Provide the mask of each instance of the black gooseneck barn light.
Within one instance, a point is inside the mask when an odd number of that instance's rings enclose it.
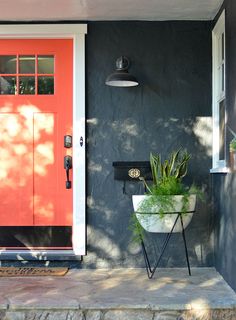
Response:
[[[106,85],[118,87],[129,87],[136,86],[139,84],[135,77],[130,74],[129,75],[128,69],[130,65],[130,62],[128,58],[124,56],[120,56],[116,61],[116,71],[107,77],[106,81]]]

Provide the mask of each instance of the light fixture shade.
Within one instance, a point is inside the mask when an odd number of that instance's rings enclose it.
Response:
[[[122,56],[116,60],[116,71],[107,77],[106,81],[106,85],[118,87],[129,87],[136,86],[139,84],[135,77],[132,75],[128,73],[128,70],[130,63],[127,57]]]

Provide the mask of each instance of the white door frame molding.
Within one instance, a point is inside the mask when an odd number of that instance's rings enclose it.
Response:
[[[85,36],[87,33],[87,24],[19,24],[13,25],[0,25],[0,39],[51,39],[63,39],[68,38],[73,39],[73,237],[72,235],[73,250],[55,250],[51,251],[53,257],[60,255],[60,260],[73,258],[73,256],[86,255],[86,221],[85,216],[86,200],[85,169],[86,171],[85,154],[85,79]],[[26,254],[28,258],[41,259],[50,259],[50,251],[30,250]],[[6,251],[0,251],[0,258],[10,255],[13,260],[15,255],[24,255],[25,250]]]

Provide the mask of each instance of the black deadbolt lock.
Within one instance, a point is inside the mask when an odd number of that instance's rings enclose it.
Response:
[[[71,148],[72,146],[72,136],[68,135],[65,135],[64,138],[64,147],[67,148]]]

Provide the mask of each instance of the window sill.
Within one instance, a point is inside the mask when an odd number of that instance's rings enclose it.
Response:
[[[212,174],[219,173],[224,173],[224,174],[232,172],[230,171],[232,170],[228,167],[218,167],[210,169],[210,173],[214,173]]]

